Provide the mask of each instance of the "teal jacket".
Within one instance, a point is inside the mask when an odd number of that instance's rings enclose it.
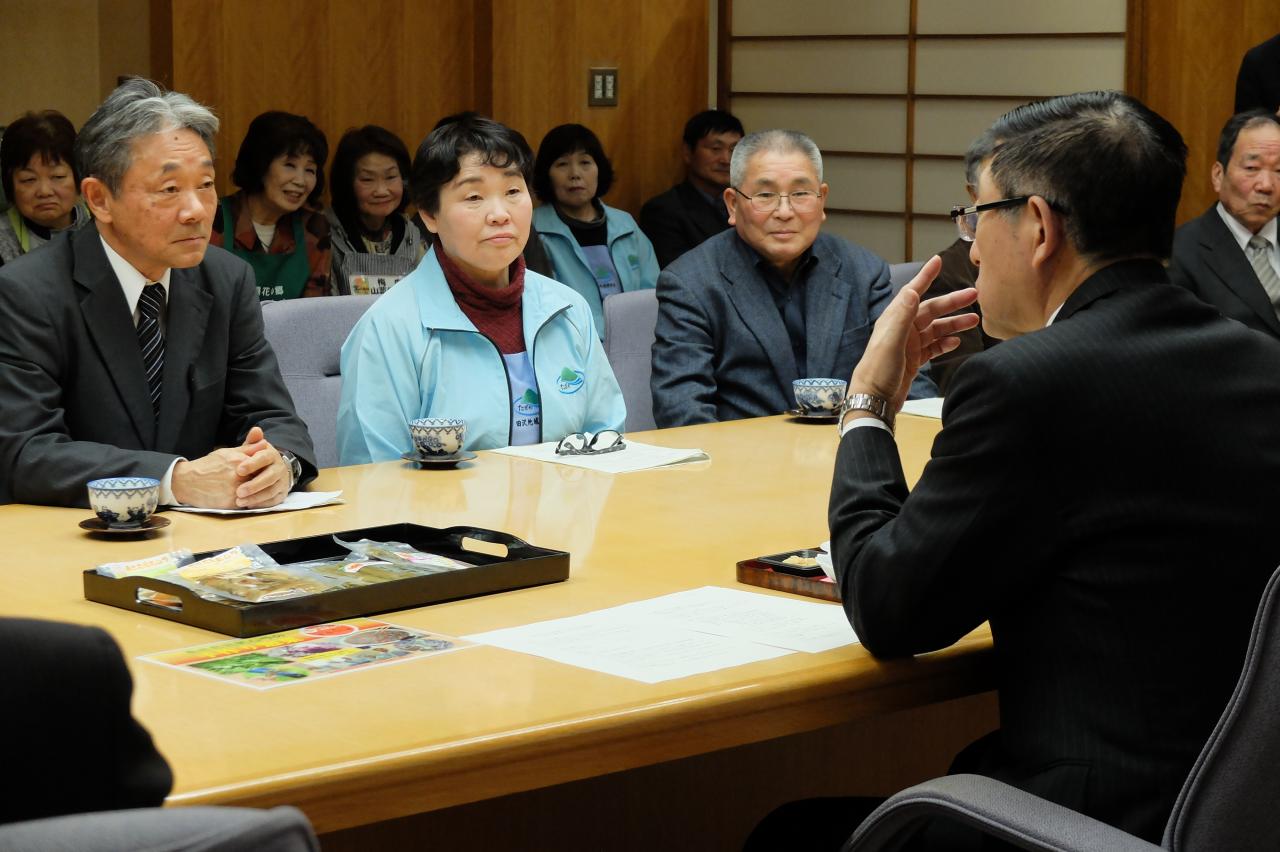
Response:
[[[378,299],[355,326],[343,346],[341,356],[342,389],[337,424],[340,464],[347,465],[394,459],[413,448],[408,423],[417,417],[465,418],[467,424],[464,445],[469,451],[509,446],[513,404],[526,402],[511,400],[504,361],[495,344],[477,330],[455,302],[433,248],[414,271]],[[557,440],[574,432],[622,428],[626,414],[621,392],[605,355],[586,303],[568,288],[531,271],[526,271],[522,304],[524,336],[539,387],[543,441]]]
[[[603,308],[596,280],[576,239],[551,204],[544,204],[533,212],[533,226],[553,267],[553,275],[557,280],[573,289],[584,298],[591,311],[598,333],[604,334]],[[652,245],[629,213],[602,204],[606,220],[608,245],[623,291],[655,288],[660,268]]]

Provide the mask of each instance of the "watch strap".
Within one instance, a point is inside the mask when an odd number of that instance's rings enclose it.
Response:
[[[892,433],[894,426],[894,417],[890,411],[889,402],[884,398],[870,394],[858,392],[847,395],[841,404],[837,421],[838,427],[842,435],[845,415],[852,411],[865,411],[888,426]]]

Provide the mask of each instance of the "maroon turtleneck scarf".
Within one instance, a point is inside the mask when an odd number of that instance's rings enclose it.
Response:
[[[467,275],[445,251],[437,237],[433,241],[435,253],[450,289],[459,307],[480,332],[491,339],[503,355],[520,353],[526,350],[522,322],[522,299],[526,266],[522,254],[508,268],[509,285],[501,289],[480,285]]]

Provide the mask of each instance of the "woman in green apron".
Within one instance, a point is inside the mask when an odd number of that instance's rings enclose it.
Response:
[[[45,244],[58,231],[79,228],[90,220],[88,210],[79,199],[77,177],[73,164],[73,150],[76,132],[70,121],[59,112],[50,110],[40,113],[27,113],[9,125],[0,146],[0,173],[5,194],[13,205],[0,216],[0,265]]]
[[[222,200],[213,223],[212,244],[224,247],[252,265],[262,301],[333,294],[330,284],[331,247],[329,223],[318,207],[324,186],[323,166],[329,152],[324,133],[305,117],[278,111],[260,114],[251,123],[238,152],[232,178],[240,191]]]

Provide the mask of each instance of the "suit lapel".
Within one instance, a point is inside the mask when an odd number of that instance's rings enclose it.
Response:
[[[728,252],[720,271],[726,282],[726,292],[743,323],[758,341],[784,388],[789,388],[795,379],[800,378],[789,338],[781,316],[766,284],[754,264],[754,254],[735,236],[733,251]]]
[[[843,329],[842,325],[848,318],[848,289],[840,286],[841,261],[837,257],[823,253],[817,256],[817,261],[810,273],[807,281],[805,298],[806,358],[810,376],[818,377],[847,378],[832,375]],[[813,251],[818,252],[819,243],[815,242]]]
[[[111,268],[96,228],[91,226],[80,230],[73,239],[74,260],[73,277],[82,292],[80,303],[83,319],[100,357],[135,428],[142,447],[154,448],[156,425],[135,326],[120,284]]]
[[[1268,296],[1259,281],[1256,273],[1233,236],[1215,209],[1211,208],[1205,215],[1205,225],[1200,238],[1206,265],[1228,288],[1262,319],[1273,333],[1280,336],[1280,322]]]
[[[169,453],[175,447],[190,404],[193,377],[190,372],[202,347],[208,321],[212,296],[205,287],[200,266],[190,269],[172,269],[171,274],[165,336],[165,359],[163,373],[163,386],[156,448]]]

